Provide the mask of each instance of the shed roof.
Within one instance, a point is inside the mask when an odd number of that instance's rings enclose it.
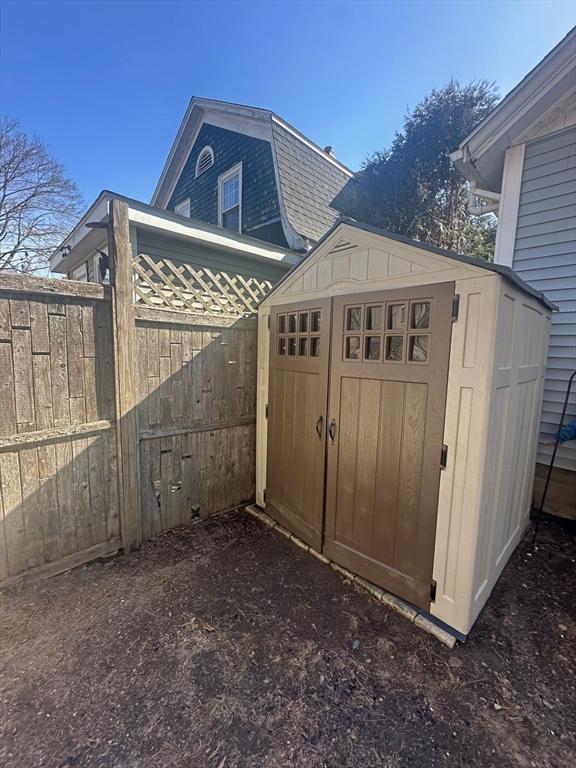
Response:
[[[274,288],[263,301],[264,303],[281,288],[294,274],[298,270],[303,269],[309,260],[330,236],[340,228],[347,226],[360,230],[431,253],[446,257],[464,264],[499,274],[527,294],[536,298],[550,311],[557,311],[558,307],[546,298],[544,293],[537,290],[523,280],[509,267],[462,254],[451,250],[441,248],[359,222],[353,219],[341,216],[338,221],[330,228],[301,262],[294,267],[278,282]]]

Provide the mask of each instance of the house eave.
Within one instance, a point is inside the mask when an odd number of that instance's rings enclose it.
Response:
[[[486,189],[500,193],[505,152],[541,115],[563,97],[574,86],[576,65],[576,28],[574,28],[490,113],[450,156],[453,163],[467,179]]]
[[[110,200],[116,199],[128,203],[130,225],[137,228],[152,230],[166,236],[182,239],[193,245],[198,244],[248,258],[267,262],[283,263],[290,267],[299,262],[301,257],[292,251],[268,244],[261,240],[245,235],[237,235],[221,228],[193,219],[189,219],[130,198],[108,191],[103,191],[71,232],[51,256],[50,263],[52,271],[65,273],[75,264],[81,261],[101,245],[103,238],[103,230],[86,227],[89,221],[107,221]]]

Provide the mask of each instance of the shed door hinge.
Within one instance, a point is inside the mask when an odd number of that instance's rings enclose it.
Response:
[[[265,418],[268,419],[269,409],[268,403],[267,405],[266,403],[265,410]]]
[[[460,296],[459,294],[454,294],[452,301],[452,314],[451,318],[452,322],[457,321],[459,316]]]
[[[446,469],[447,464],[448,446],[445,444],[443,444],[441,450],[441,458],[440,463],[441,469]]]
[[[430,593],[430,599],[433,603],[436,599],[437,583],[435,580],[431,580]]]
[[[264,502],[266,502],[267,492],[265,488],[263,491],[263,498]]]
[[[270,329],[270,315],[268,315],[267,318],[267,328]]]

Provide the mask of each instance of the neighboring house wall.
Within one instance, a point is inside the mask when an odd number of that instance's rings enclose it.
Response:
[[[237,255],[231,255],[222,251],[196,246],[192,248],[186,242],[152,233],[144,229],[139,229],[137,239],[137,253],[152,256],[157,259],[167,259],[173,262],[184,262],[196,268],[205,268],[217,272],[223,271],[229,274],[240,274],[246,277],[252,277],[262,280],[268,280],[273,284],[277,283],[286,273],[287,269],[285,265],[262,262]]]
[[[552,316],[551,332],[537,461],[545,464],[549,462],[551,449],[545,446],[558,426],[569,376],[576,366],[576,130],[571,128],[528,143],[525,147],[517,211],[517,221],[512,266],[521,278],[545,294],[550,300],[558,305],[560,311]],[[576,472],[576,444],[572,442],[559,448],[555,466]],[[567,418],[576,416],[576,392],[574,390]]]
[[[285,247],[287,243],[283,232],[271,144],[267,141],[205,123],[201,128],[167,206],[167,210],[174,210],[177,205],[190,198],[190,217],[218,226],[218,178],[236,165],[242,162],[242,213],[241,232]],[[207,144],[214,150],[214,164],[197,178],[195,176],[197,157]]]
[[[345,199],[343,191],[350,182],[350,176],[324,158],[278,123],[273,122],[272,126],[282,197],[288,218],[291,224],[298,233],[314,242],[319,240],[335,222],[339,215],[339,210],[332,206],[336,198]]]

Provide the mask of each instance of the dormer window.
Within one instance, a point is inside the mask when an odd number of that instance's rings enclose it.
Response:
[[[195,176],[196,178],[213,166],[214,162],[214,154],[213,150],[211,146],[205,146],[201,151],[198,156],[196,164]]]
[[[240,163],[218,178],[218,192],[219,226],[234,232],[242,232],[241,202],[242,196],[242,164]]]
[[[174,213],[190,218],[191,209],[190,198],[189,197],[174,207]]]

